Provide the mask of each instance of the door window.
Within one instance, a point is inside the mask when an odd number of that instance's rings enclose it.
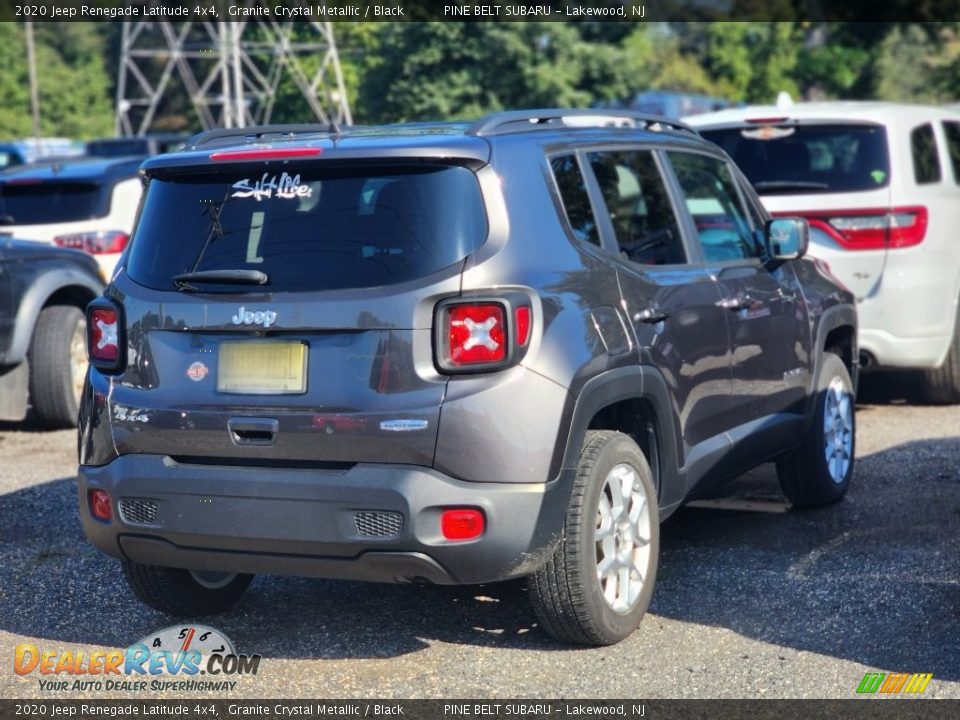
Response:
[[[708,262],[720,262],[760,256],[760,249],[755,240],[733,176],[727,163],[719,159],[699,154],[680,152],[669,152],[668,154],[683,192],[686,205],[693,218],[704,257]]]
[[[615,233],[619,251],[623,257],[634,262],[647,265],[680,264],[687,260],[677,219],[661,175],[651,151],[619,151],[615,152],[594,152],[587,156],[599,186]]]

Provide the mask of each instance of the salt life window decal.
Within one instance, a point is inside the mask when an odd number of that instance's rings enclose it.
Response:
[[[299,174],[292,176],[284,172],[279,175],[266,173],[258,180],[247,178],[238,181],[232,185],[234,191],[230,196],[237,198],[248,198],[252,197],[259,202],[265,198],[290,199],[308,198],[312,196],[312,188],[306,184],[301,184],[301,179]]]

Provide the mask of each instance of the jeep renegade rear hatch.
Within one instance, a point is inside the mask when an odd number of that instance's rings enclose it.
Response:
[[[459,165],[396,160],[387,164],[368,161],[330,164],[234,164],[197,173],[165,173],[150,180],[125,268],[116,284],[121,291],[130,356],[112,393],[114,439],[119,453],[161,452],[182,463],[347,463],[371,461],[432,465],[446,378],[433,367],[432,315],[437,299],[459,293],[462,261],[486,240],[488,219],[475,172]]]

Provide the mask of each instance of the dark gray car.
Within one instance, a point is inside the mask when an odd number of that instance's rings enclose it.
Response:
[[[473,123],[357,128],[281,127],[209,132],[193,139],[186,151],[145,161],[146,195],[134,237],[107,294],[87,308],[92,368],[81,412],[79,490],[82,521],[90,541],[121,560],[130,585],[147,604],[175,615],[221,611],[237,600],[256,572],[395,582],[482,583],[526,576],[540,624],[556,638],[595,645],[616,642],[633,632],[649,604],[656,573],[659,523],[685,501],[717,482],[776,459],[785,493],[797,504],[825,504],[843,497],[853,469],[856,317],[852,299],[823,266],[803,258],[807,235],[803,220],[770,220],[729,158],[684,125],[624,112],[548,110],[498,114]]]

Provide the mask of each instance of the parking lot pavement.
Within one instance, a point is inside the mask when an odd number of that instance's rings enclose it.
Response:
[[[960,698],[960,407],[912,405],[908,387],[880,377],[867,378],[858,415],[858,462],[851,492],[842,503],[824,510],[784,512],[772,467],[763,467],[727,487],[731,501],[681,510],[663,526],[659,578],[650,612],[635,635],[612,649],[579,649],[555,644],[536,628],[519,583],[473,588],[408,587],[286,578],[258,578],[238,608],[224,617],[204,619],[234,640],[240,652],[264,656],[257,676],[240,678],[231,697],[598,697],[851,697],[867,670],[934,673],[925,696]],[[136,603],[122,580],[117,563],[86,545],[75,513],[74,433],[27,431],[7,424],[0,431],[0,697],[152,697],[158,693],[40,691],[36,674],[19,678],[10,670],[15,644],[29,642],[50,650],[123,648],[174,621]]]

